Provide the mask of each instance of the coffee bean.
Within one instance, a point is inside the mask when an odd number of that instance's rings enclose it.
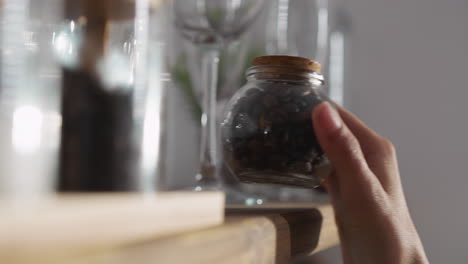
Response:
[[[307,162],[302,162],[298,161],[300,162],[294,162],[289,168],[291,171],[301,173],[309,173],[312,171],[313,167],[311,163]]]
[[[288,103],[290,104],[286,104],[282,106],[282,107],[286,113],[291,114],[299,113],[300,109],[298,106],[293,103]]]
[[[262,102],[263,106],[269,109],[277,105],[278,101],[276,97],[272,95],[268,94],[262,98]]]
[[[285,110],[284,108],[280,107],[275,110],[271,111],[268,115],[269,121],[270,119],[272,123],[276,125],[280,125],[286,122],[288,118],[288,114]]]

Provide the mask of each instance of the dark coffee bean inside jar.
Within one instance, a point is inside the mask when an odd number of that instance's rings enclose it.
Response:
[[[284,56],[265,56],[254,59],[253,64],[247,71],[247,84],[238,91],[231,100],[227,107],[226,115],[222,125],[222,141],[226,165],[230,170],[241,182],[279,184],[307,187],[317,187],[330,172],[331,168],[330,162],[324,154],[316,138],[311,118],[311,114],[314,107],[324,101],[329,101],[321,89],[323,85],[323,77],[320,73],[320,64],[307,58]]]

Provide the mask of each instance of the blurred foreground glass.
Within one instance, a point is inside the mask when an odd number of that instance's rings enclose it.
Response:
[[[129,190],[150,191],[156,189],[157,172],[160,168],[163,108],[162,55],[163,46],[159,39],[162,29],[158,28],[157,13],[162,1],[136,0],[4,0],[2,8],[1,60],[0,129],[1,148],[0,163],[0,187],[2,193],[23,197],[27,195],[49,193],[58,187],[60,191],[125,191]]]
[[[1,7],[1,41],[0,46],[1,52],[0,125],[0,192],[7,197],[36,197],[41,194],[50,192],[54,185],[57,166],[61,119],[60,110],[60,69],[51,59],[53,55],[51,42],[53,25],[60,22],[61,6],[59,1],[44,1],[4,0]],[[48,16],[43,14],[47,6]]]

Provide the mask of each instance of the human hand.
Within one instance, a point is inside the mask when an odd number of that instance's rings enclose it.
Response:
[[[424,264],[428,263],[423,247],[408,210],[401,185],[395,150],[391,142],[370,129],[356,117],[342,107],[338,106],[338,112],[331,107],[329,103],[322,103],[314,108],[312,115],[315,132],[322,148],[334,166],[334,171],[326,181],[326,186],[330,194],[341,242],[344,264]]]

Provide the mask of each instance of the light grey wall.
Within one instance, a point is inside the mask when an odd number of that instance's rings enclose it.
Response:
[[[419,231],[431,263],[468,263],[468,102],[468,84],[468,0],[350,0],[346,3],[352,19],[351,58],[349,72],[351,78],[344,97],[348,107],[372,127],[393,141],[397,147],[403,184],[412,215]],[[335,263],[340,263],[336,257],[329,257],[338,251],[334,250],[325,255]]]

